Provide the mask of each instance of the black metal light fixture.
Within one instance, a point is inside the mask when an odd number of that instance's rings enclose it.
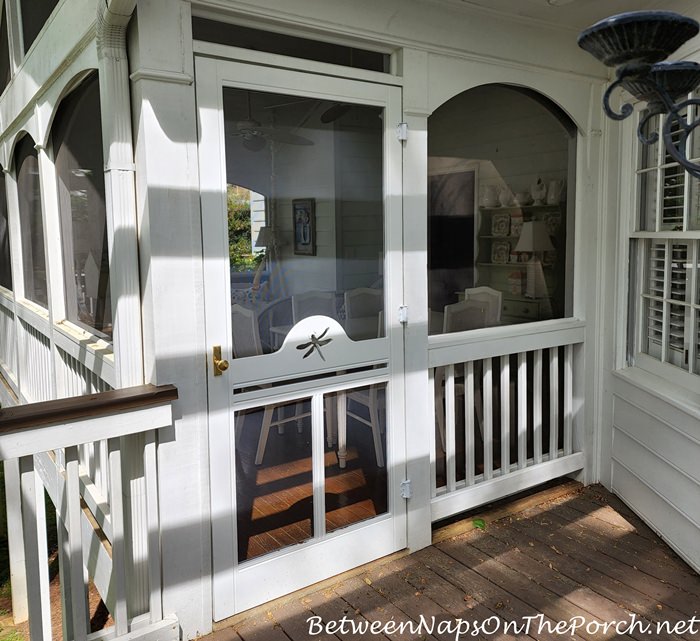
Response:
[[[669,155],[691,175],[700,179],[700,165],[688,160],[686,150],[688,138],[693,130],[700,125],[700,108],[695,119],[690,116],[692,105],[700,105],[700,99],[687,99],[687,95],[700,85],[700,64],[686,61],[662,62],[685,42],[699,33],[700,24],[694,19],[669,11],[641,11],[618,14],[600,21],[583,31],[578,38],[578,45],[608,66],[616,67],[616,79],[607,89],[603,98],[603,107],[607,116],[615,120],[623,120],[633,113],[633,105],[625,103],[617,113],[610,105],[611,94],[618,87],[622,87],[636,98],[647,102],[648,112],[639,124],[638,137],[643,144],[652,144],[658,141],[658,133],[645,135],[645,126],[652,117],[659,114],[666,114],[662,129],[664,145]]]

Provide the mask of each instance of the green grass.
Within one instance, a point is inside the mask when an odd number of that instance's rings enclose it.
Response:
[[[0,625],[0,641],[25,641],[23,635],[14,628],[4,628]]]

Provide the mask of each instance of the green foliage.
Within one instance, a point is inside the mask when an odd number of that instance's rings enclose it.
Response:
[[[0,626],[0,641],[26,641],[20,632],[13,628],[5,628],[2,626]]]
[[[228,231],[230,265],[233,271],[251,271],[256,269],[263,257],[263,253],[253,253],[251,239],[251,219],[249,191],[229,184],[227,191]]]

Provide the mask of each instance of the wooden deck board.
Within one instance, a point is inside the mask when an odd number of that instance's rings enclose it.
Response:
[[[525,609],[531,614],[535,612],[541,613],[552,622],[570,620],[575,617],[587,615],[584,611],[558,598],[557,594],[530,578],[496,560],[482,553],[476,548],[468,544],[465,538],[459,536],[456,540],[440,543],[437,547],[467,567],[474,568],[475,572],[495,585],[505,594],[510,594],[513,602],[517,601],[525,605]],[[590,640],[590,635],[578,634],[568,638]]]
[[[563,556],[579,560],[588,567],[601,573],[613,581],[619,603],[627,609],[636,611],[647,620],[680,622],[691,617],[673,608],[673,603],[676,598],[677,590],[671,586],[667,586],[640,571],[596,551],[592,551],[585,543],[558,533],[552,534],[553,517],[548,514],[543,522],[538,520],[535,514],[531,520],[526,516],[513,523],[512,527],[556,550]],[[630,606],[636,598],[638,606],[636,609]],[[639,594],[644,605],[639,606]]]
[[[331,587],[308,595],[302,598],[304,605],[314,614],[322,617],[323,623],[338,621],[345,617],[352,621],[361,622],[369,621],[363,615],[336,594]],[[341,631],[336,632],[335,636],[342,641],[362,641],[366,638],[364,635],[352,632],[352,630],[345,632]],[[372,638],[378,641],[388,641],[387,637],[379,633]],[[317,637],[307,637],[315,639]]]
[[[584,535],[589,537],[597,543],[617,552],[616,558],[626,559],[635,566],[663,581],[671,584],[699,597],[697,581],[697,576],[690,573],[686,565],[675,556],[669,553],[669,548],[638,536],[636,533],[629,533],[594,516],[580,513],[565,504],[557,508],[556,515],[571,522]]]
[[[615,600],[599,594],[589,586],[571,578],[558,569],[559,559],[556,565],[550,560],[542,561],[527,554],[527,550],[523,550],[499,538],[492,531],[487,534],[475,531],[468,540],[473,546],[508,566],[515,568],[526,577],[567,601],[582,611],[571,616],[583,615],[587,620],[598,619],[609,621],[626,618],[627,613]],[[648,637],[638,632],[629,635],[635,639],[647,639]],[[673,639],[670,635],[659,634],[656,639]],[[586,582],[585,571],[583,576],[579,573],[579,578]]]
[[[403,613],[403,619],[419,623],[422,615],[426,620],[449,621],[453,618],[450,613],[408,581],[408,577],[416,568],[420,564],[413,558],[409,556],[370,570],[367,574],[371,586],[400,609]],[[454,641],[454,634],[439,630],[433,635],[441,641]]]
[[[589,589],[616,606],[615,617],[607,620],[617,620],[628,617],[633,612],[648,618],[649,613],[656,614],[656,601],[648,596],[618,582],[584,563],[533,538],[529,538],[525,545],[520,533],[511,528],[501,528],[497,526],[491,529],[491,535],[510,545],[518,546],[522,553],[541,563],[546,564],[553,572],[557,572],[570,579],[581,587],[579,589]],[[604,611],[595,610],[595,617],[602,620],[609,610]]]
[[[591,565],[595,565],[620,582],[635,588],[657,599],[660,603],[677,610],[690,616],[697,615],[699,606],[697,597],[657,576],[660,572],[656,564],[631,550],[622,549],[602,537],[594,536],[573,524],[559,517],[552,510],[537,517],[537,524],[544,529],[555,530],[562,535],[559,541],[563,553],[577,554]]]
[[[452,641],[456,635],[436,626],[431,634],[391,633],[373,635],[338,630],[310,636],[308,618],[317,615],[324,624],[346,618],[363,624],[416,621],[454,622],[458,618],[472,626],[495,616],[502,624],[498,633],[472,635],[472,628],[460,637],[488,641],[560,641],[565,638],[577,641],[607,641],[615,639],[674,641],[700,641],[700,634],[633,631],[629,634],[578,629],[576,635],[554,633],[531,625],[528,635],[502,629],[506,623],[522,625],[525,617],[543,616],[551,625],[580,616],[589,622],[629,621],[633,615],[642,623],[677,625],[700,616],[700,577],[648,529],[631,511],[600,487],[584,488],[567,483],[559,493],[550,487],[538,496],[518,500],[510,514],[503,504],[483,513],[485,530],[474,527],[474,516],[440,530],[435,545],[406,556],[379,561],[280,600],[234,617],[231,628],[218,631],[206,641],[353,641]]]
[[[353,577],[335,586],[334,591],[353,607],[357,612],[361,613],[371,622],[378,622],[385,624],[391,621],[399,622],[406,621],[409,617],[403,612],[390,600],[381,594],[368,582],[372,580],[366,577]],[[392,641],[409,641],[416,638],[410,634],[397,632],[385,635]],[[423,635],[420,637],[426,641],[438,641],[433,635]],[[372,636],[367,633],[367,637]]]
[[[538,614],[534,609],[518,597],[503,589],[498,586],[463,564],[456,558],[436,547],[432,547],[417,553],[431,569],[459,587],[478,602],[484,604],[491,612],[491,616],[518,624],[522,623],[524,617]],[[529,635],[538,641],[554,641],[558,638],[555,634],[537,630],[532,630]],[[545,620],[552,621],[545,616]]]

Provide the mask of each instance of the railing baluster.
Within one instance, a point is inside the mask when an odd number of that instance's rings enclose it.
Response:
[[[311,434],[313,505],[313,537],[322,538],[326,533],[325,473],[325,465],[324,448],[325,444],[324,425],[324,397],[323,392],[313,394],[311,398]],[[337,394],[339,399],[338,412],[344,412],[345,416],[339,417],[339,424],[343,421],[347,421],[347,392],[341,392]]]
[[[49,586],[45,509],[43,487],[36,475],[34,468],[33,454],[20,458],[21,493],[22,497],[22,520],[23,524],[28,596],[29,625],[31,641],[50,641],[52,637]]]
[[[483,415],[484,465],[484,479],[489,481],[493,476],[493,398],[492,375],[492,358],[486,358],[482,360],[483,373],[482,377]]]
[[[148,563],[150,618],[153,623],[162,620],[161,581],[161,561],[158,484],[157,467],[157,433],[154,429],[145,433],[144,454],[144,468],[148,541]]]
[[[456,446],[455,423],[456,406],[455,401],[455,394],[454,365],[450,364],[445,369],[445,425],[446,457],[447,491],[454,491],[456,488]]]
[[[465,372],[465,385],[464,404],[465,426],[465,464],[466,468],[465,473],[466,485],[470,486],[474,484],[475,473],[474,428],[474,365],[472,360],[464,364]]]
[[[573,450],[573,345],[566,345],[565,350],[564,385],[564,455],[570,455]]]
[[[60,506],[56,508],[57,531],[57,538],[59,561],[59,580],[61,588],[62,625],[63,639],[73,639],[74,633],[73,629],[72,604],[73,597],[71,588],[70,573],[70,549],[68,533],[63,523]],[[60,499],[61,505],[65,506],[66,501],[65,496],[65,483],[63,486],[63,494]]]
[[[510,358],[508,354],[500,357],[500,391],[501,433],[501,475],[508,474],[510,467],[510,431],[511,427],[510,420]]]
[[[110,438],[108,442],[108,452],[110,483],[110,508],[113,534],[112,547],[112,583],[114,591],[114,610],[112,614],[115,621],[115,631],[118,636],[128,633],[126,585],[126,567],[124,513],[122,490],[121,450],[119,438]]]
[[[65,448],[65,506],[60,506],[61,517],[66,527],[68,535],[69,578],[70,586],[70,601],[73,633],[75,641],[84,641],[88,633],[87,591],[84,576],[83,565],[80,490],[79,475],[79,454],[78,447],[74,446]]]
[[[550,423],[549,446],[549,457],[551,461],[558,458],[559,406],[559,347],[554,347],[549,349],[550,364],[550,373],[549,377],[550,387]]]
[[[543,380],[542,349],[534,350],[533,373],[533,450],[534,464],[538,464],[542,462],[542,415]]]
[[[21,478],[19,460],[15,458],[3,461],[6,503],[8,554],[9,552],[9,569],[12,580],[12,607],[13,617],[16,623],[25,622],[28,618],[28,604],[27,577],[25,565],[25,550],[22,511],[22,499]]]
[[[527,463],[527,357],[527,352],[520,352],[518,355],[518,415],[517,419],[518,423],[518,468],[521,469],[525,468]]]
[[[439,398],[436,386],[436,368],[429,368],[428,372],[429,380],[429,389],[431,393],[428,394],[428,414],[435,422],[430,440],[430,463],[431,485],[431,499],[437,495],[437,467],[436,463],[437,457],[437,439],[442,437],[442,429],[438,421],[438,417],[436,405],[436,398]]]

